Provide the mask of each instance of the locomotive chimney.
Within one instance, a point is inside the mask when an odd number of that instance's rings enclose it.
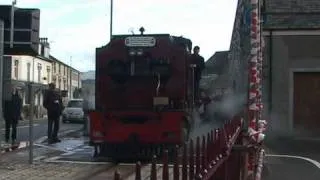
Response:
[[[142,33],[141,34],[142,36],[145,30],[144,27],[142,27],[138,30]]]

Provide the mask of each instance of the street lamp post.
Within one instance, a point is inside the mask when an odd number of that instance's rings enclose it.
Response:
[[[113,0],[109,0],[111,1],[110,4],[110,41],[111,41],[113,33]]]
[[[4,24],[1,20],[0,23],[0,74],[3,74],[3,55],[4,35]],[[3,102],[3,76],[0,76],[0,108],[0,128],[4,127],[4,120],[2,104]],[[1,131],[0,136],[0,150],[2,147],[2,138],[3,136]]]
[[[11,9],[11,21],[10,36],[10,48],[13,48],[13,44],[14,32],[14,20],[15,6],[17,2],[15,1],[17,0],[13,0],[12,2]]]
[[[34,142],[33,138],[34,134],[34,118],[35,100],[35,94],[38,94],[42,89],[41,87],[37,85],[33,82],[29,82],[27,83],[29,96],[30,109],[30,113],[29,128],[29,164],[33,164],[33,156]]]
[[[30,105],[30,111],[29,130],[29,163],[32,164],[33,164],[33,126],[34,110],[34,91],[33,84],[32,82],[28,82],[29,101]]]

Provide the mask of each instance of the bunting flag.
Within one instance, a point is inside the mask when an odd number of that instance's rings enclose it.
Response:
[[[249,122],[248,131],[249,136],[251,141],[257,142],[264,138],[260,134],[257,128],[257,119],[260,118],[260,109],[261,109],[259,97],[261,96],[260,90],[260,80],[261,76],[259,63],[261,63],[260,54],[261,50],[260,49],[260,28],[259,19],[258,0],[251,0],[251,30],[250,34],[251,40],[250,39],[251,45],[251,50],[249,66],[249,82],[248,117]],[[254,173],[255,161],[254,162],[255,156],[253,152],[249,152],[248,163],[247,167],[249,176]]]
[[[260,34],[259,17],[258,4],[258,0],[251,0],[252,11],[251,12],[251,34],[250,32],[251,38],[251,52],[250,56],[251,58],[249,64],[249,105],[248,109],[249,111],[249,129],[256,130],[256,126],[255,121],[256,123],[257,114],[260,108],[260,104],[258,99],[260,87],[259,89],[259,77],[260,79],[259,72],[260,71],[259,64],[260,60],[259,59],[260,43],[259,45]]]

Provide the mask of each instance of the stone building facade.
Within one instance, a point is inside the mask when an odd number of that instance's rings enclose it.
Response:
[[[317,107],[320,105],[319,97],[320,87],[320,53],[318,49],[320,45],[320,1],[314,0],[291,0],[283,1],[269,0],[265,2],[263,9],[264,13],[264,36],[266,43],[265,59],[266,64],[265,69],[265,80],[266,90],[264,95],[267,99],[268,105],[268,113],[271,120],[271,130],[282,135],[311,136],[320,136],[320,114]]]
[[[263,53],[263,61],[262,88],[264,108],[263,111],[263,117],[269,121],[269,136],[277,135],[284,136],[320,136],[320,112],[317,108],[320,104],[319,96],[320,90],[320,52],[318,48],[320,44],[320,1],[314,0],[260,0],[260,10],[262,14],[261,24],[263,25],[261,38],[264,38],[265,46]],[[242,109],[246,107],[246,102],[248,91],[248,64],[250,57],[251,46],[250,41],[250,18],[251,4],[250,0],[238,0],[236,15],[234,23],[228,58],[226,62],[228,69],[221,74],[222,78],[224,74],[230,90],[233,94],[242,98]]]

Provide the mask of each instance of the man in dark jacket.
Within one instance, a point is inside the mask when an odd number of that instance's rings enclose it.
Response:
[[[205,62],[203,57],[199,55],[200,48],[199,46],[195,46],[193,50],[194,52],[191,56],[191,62],[189,63],[196,65],[194,69],[195,70],[194,75],[194,88],[195,92],[194,93],[195,99],[199,100],[199,86],[201,78],[202,71],[204,70],[205,66]]]
[[[49,83],[49,89],[46,93],[44,98],[43,105],[47,110],[48,120],[48,143],[52,143],[61,142],[58,138],[59,124],[60,117],[62,113],[63,108],[62,99],[60,95],[55,89],[55,84],[51,83],[50,85]]]
[[[11,135],[12,145],[15,144],[16,140],[17,132],[17,128],[18,120],[20,119],[21,115],[22,103],[22,99],[19,95],[18,90],[15,88],[13,88],[13,90],[9,100],[5,100],[4,103],[4,108],[5,128],[5,140],[8,144],[9,143],[10,135],[10,131],[12,127]]]

